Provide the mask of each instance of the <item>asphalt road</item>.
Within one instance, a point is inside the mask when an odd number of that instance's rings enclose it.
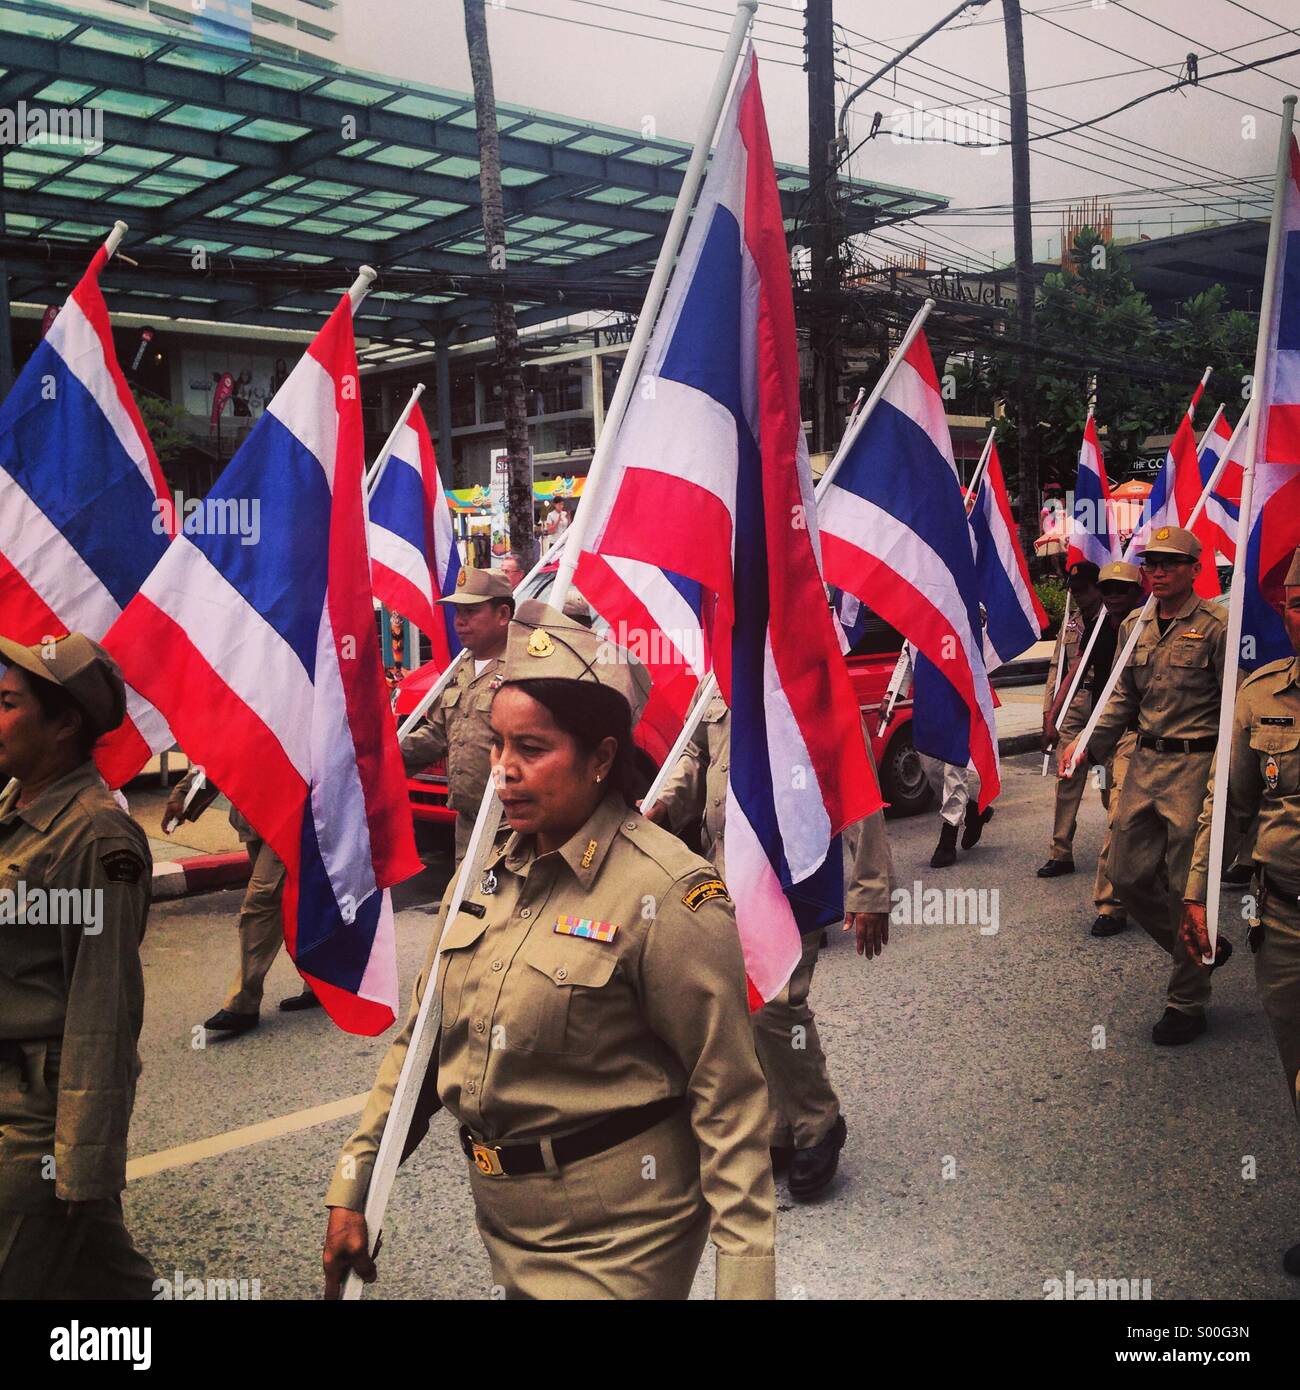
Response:
[[[822,957],[812,996],[850,1132],[838,1180],[822,1202],[797,1206],[780,1190],[778,1291],[783,1298],[1042,1298],[1049,1280],[1149,1279],[1151,1298],[1296,1298],[1300,1285],[1280,1270],[1281,1251],[1300,1239],[1300,1184],[1295,1125],[1244,948],[1216,978],[1210,1033],[1188,1048],[1155,1049],[1148,1033],[1163,1004],[1164,956],[1137,930],[1100,942],[1087,936],[1101,806],[1090,791],[1080,823],[1076,876],[1044,883],[1034,877],[1050,836],[1050,784],[1039,777],[1040,758],[1029,754],[1004,763],[1004,794],[982,844],[946,872],[927,868],[937,826],[932,815],[890,824],[899,884],[997,891],[996,932],[956,921],[896,927],[884,958],[866,965],[838,934]],[[126,1203],[129,1226],[162,1277],[258,1279],[261,1298],[311,1298],[318,1292],[324,1187],[385,1044],[340,1034],[321,1013],[280,1015],[273,1003],[298,987],[283,955],[271,973],[263,1027],[249,1036],[197,1046],[200,1021],[219,1006],[235,963],[237,892],[159,904],[144,947],[147,1001]],[[474,1229],[464,1161],[445,1113],[399,1176],[390,1207],[379,1283],[367,1298],[490,1297],[490,1270]],[[415,976],[432,925],[425,903],[451,872],[442,857],[398,895],[398,946],[404,993]],[[712,1261],[707,1254],[695,1292],[712,1290]]]

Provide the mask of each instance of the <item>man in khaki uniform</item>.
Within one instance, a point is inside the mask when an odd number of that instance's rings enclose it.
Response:
[[[447,766],[449,807],[457,814],[455,833],[455,861],[458,866],[466,850],[490,771],[491,732],[488,718],[493,696],[500,681],[502,662],[514,601],[509,579],[498,569],[461,569],[456,591],[438,602],[453,606],[456,634],[465,651],[454,676],[426,716],[426,722],[401,741],[402,760],[408,775],[444,759]]]
[[[415,992],[410,1018],[384,1059],[357,1130],[345,1146],[325,1200],[332,1210],[325,1252],[328,1297],[347,1267],[373,1278],[362,1213],[374,1161],[418,1008],[435,960],[441,1011],[437,1060],[422,1089],[423,1108],[406,1146],[418,1142],[430,1111],[444,1104],[460,1122],[479,1228],[496,1282],[510,1298],[685,1298],[707,1237],[716,1247],[718,1298],[773,1298],[775,1198],[765,1141],[767,1097],[749,1026],[743,961],[731,902],[709,864],[629,807],[617,782],[606,793],[593,786],[595,809],[565,843],[539,855],[537,835],[512,833],[494,848],[463,908],[445,930],[442,913]],[[603,660],[609,643],[538,601],[526,601],[513,625],[504,673],[507,682],[537,678],[611,687],[639,714],[649,689],[645,670],[634,658]],[[528,782],[505,724],[498,768],[508,813],[514,796],[560,796],[557,786]]]
[[[258,1027],[265,979],[283,943],[282,903],[285,880],[285,865],[232,804],[228,819],[246,848],[252,868],[238,918],[239,963],[225,1004],[203,1024],[208,1030],[236,1035]],[[173,789],[163,810],[162,825],[165,834],[183,815],[192,820],[216,798],[217,789],[210,785],[187,813],[182,809],[200,769],[193,766]],[[302,991],[279,1002],[280,1010],[292,1012],[321,1006],[313,991],[305,983]]]
[[[152,864],[146,836],[117,805],[89,758],[95,739],[122,723],[126,694],[117,666],[103,649],[78,632],[33,648],[0,637],[0,786],[14,779],[0,796],[0,1299],[150,1299],[154,1272],[133,1244],[122,1215],[128,1128],[140,1066],[137,1050],[144,996],[140,951],[150,900]]]
[[[1256,912],[1249,935],[1260,999],[1275,1037],[1290,1102],[1300,1118],[1300,548],[1286,573],[1282,616],[1295,656],[1269,663],[1246,678],[1237,691],[1228,774],[1228,828],[1245,835],[1253,825],[1257,830],[1253,848]],[[1182,933],[1184,949],[1198,961],[1208,954],[1209,943],[1205,909],[1214,790],[1211,784],[1201,812],[1190,873],[1187,878]],[[1295,1244],[1284,1255],[1284,1269],[1300,1277],[1300,1244]]]
[[[1200,599],[1193,590],[1201,546],[1193,534],[1179,527],[1161,527],[1153,533],[1141,559],[1157,604],[1092,736],[1089,751],[1097,761],[1107,760],[1135,720],[1138,732],[1114,818],[1108,873],[1128,911],[1173,960],[1165,1011],[1153,1029],[1152,1040],[1162,1046],[1190,1042],[1205,1030],[1210,981],[1177,940],[1182,914],[1182,887],[1186,882],[1215,745],[1224,665],[1226,621],[1221,609]],[[1132,613],[1120,627],[1116,645],[1121,652],[1140,614]],[[1220,964],[1231,954],[1231,942],[1220,942]],[[1073,751],[1073,741],[1060,754],[1063,769]]]
[[[804,933],[802,956],[784,990],[753,1015],[755,1041],[773,1106],[770,1146],[775,1171],[789,1170],[790,1194],[804,1200],[822,1190],[833,1178],[847,1131],[808,998],[820,948],[826,942],[825,929],[818,927]],[[686,749],[647,815],[679,833],[700,822],[703,850],[721,876],[725,876],[725,814],[730,754],[730,711],[720,695],[714,695]],[[844,886],[845,923],[858,929],[860,942],[867,931],[873,943],[866,954],[877,953],[888,938],[893,869],[882,812],[851,826],[844,839],[852,866]]]
[[[1139,566],[1126,562],[1111,562],[1101,568],[1098,585],[1105,613],[1073,705],[1092,711],[1114,664],[1119,632],[1124,619],[1145,601]],[[1129,760],[1137,735],[1132,729],[1125,732],[1106,762],[1088,774],[1099,778],[1103,805],[1107,813],[1107,827],[1099,854],[1094,884],[1094,904],[1098,913],[1090,929],[1092,936],[1102,938],[1124,932],[1129,925],[1124,906],[1107,873],[1111,842],[1111,827]],[[1071,712],[1062,720],[1061,708],[1082,656],[1082,651],[1063,676],[1060,691],[1048,717],[1053,728],[1064,722],[1076,737],[1087,720],[1080,720]]]
[[[1054,700],[1068,688],[1069,673],[1073,670],[1094,624],[1102,619],[1102,596],[1098,588],[1099,570],[1092,562],[1080,561],[1071,566],[1066,579],[1072,608],[1058,635],[1045,684],[1042,747],[1047,754],[1061,741],[1068,742],[1079,736],[1092,710],[1089,696],[1080,690],[1059,727],[1053,719]],[[1053,833],[1048,860],[1036,871],[1039,878],[1051,878],[1074,873],[1073,843],[1079,808],[1087,782],[1088,768],[1082,764],[1070,778],[1056,780]],[[1058,669],[1062,674],[1058,690],[1056,680]]]

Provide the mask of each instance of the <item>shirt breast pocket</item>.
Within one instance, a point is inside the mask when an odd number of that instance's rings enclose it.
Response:
[[[613,946],[554,933],[524,946],[514,982],[515,1005],[505,1018],[507,1047],[528,1052],[571,1055],[591,1053],[599,1040],[602,1017],[614,1003],[609,987],[617,966],[618,955]]]
[[[1278,796],[1290,796],[1300,791],[1300,730],[1294,726],[1253,725],[1250,734],[1250,747],[1258,758],[1261,775],[1269,792]]]
[[[1176,639],[1170,655],[1170,665],[1182,671],[1190,669],[1206,669],[1209,664],[1209,649],[1204,641],[1191,641],[1184,639]]]
[[[448,929],[441,943],[439,971],[440,979],[439,987],[442,1004],[442,1027],[449,1030],[460,1016],[464,986],[475,952],[475,947],[486,928],[486,920],[461,911]]]

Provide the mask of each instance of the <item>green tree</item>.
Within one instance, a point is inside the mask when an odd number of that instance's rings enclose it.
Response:
[[[193,445],[192,436],[184,429],[184,422],[189,418],[183,408],[150,393],[137,391],[136,400],[147,432],[163,469],[178,460],[186,449]]]

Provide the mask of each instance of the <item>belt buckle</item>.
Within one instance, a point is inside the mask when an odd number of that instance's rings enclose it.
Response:
[[[485,1175],[496,1176],[506,1175],[499,1159],[499,1147],[492,1147],[476,1142],[471,1142],[470,1149],[470,1155],[477,1168]]]

